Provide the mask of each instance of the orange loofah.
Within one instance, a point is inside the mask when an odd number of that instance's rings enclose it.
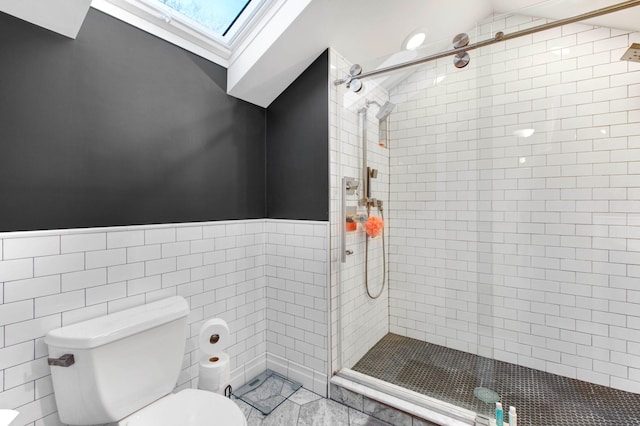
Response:
[[[384,224],[383,220],[379,217],[375,216],[370,216],[365,224],[365,228],[366,232],[370,237],[374,238],[381,235],[383,228]]]

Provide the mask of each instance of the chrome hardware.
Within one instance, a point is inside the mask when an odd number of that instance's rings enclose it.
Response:
[[[346,199],[348,195],[354,195],[359,187],[360,186],[360,182],[354,178],[350,177],[343,177],[342,179],[341,208],[342,226],[340,234],[341,238],[340,244],[341,250],[341,262],[345,264],[347,255],[346,244],[346,223],[349,216],[355,215],[355,208],[347,205],[347,201]]]
[[[362,66],[359,64],[355,64],[351,66],[349,72],[352,77],[359,75],[362,73]]]
[[[454,66],[459,69],[465,67],[469,64],[470,60],[469,54],[465,51],[461,51],[456,53],[453,59]],[[461,33],[456,36],[453,40],[453,45],[454,49],[459,49],[465,47],[469,44],[469,37],[466,33]]]
[[[65,354],[58,358],[48,358],[48,365],[53,366],[68,367],[74,364],[75,362],[74,355],[72,354]]]
[[[344,78],[340,80],[337,80],[333,83],[336,85],[345,84],[347,88],[354,92],[357,92],[361,90],[363,85],[359,78],[355,78],[362,73],[362,68],[359,64],[355,64],[350,67],[349,75]]]
[[[454,56],[454,60],[453,60],[455,68],[462,68],[466,67],[469,63],[470,61],[470,57],[468,53],[466,52],[459,52]]]
[[[360,91],[362,89],[363,85],[360,79],[353,78],[350,82],[346,84],[346,87],[350,89],[352,92],[356,93]]]
[[[358,188],[360,183],[356,180],[352,178],[347,178],[345,181],[345,190],[347,195],[353,195]]]
[[[540,32],[593,18],[604,15],[616,12],[640,5],[640,0],[628,0],[578,15],[566,18],[554,20],[534,27],[525,28],[521,30],[508,34],[503,33],[491,39],[481,41],[462,47],[466,50],[472,50],[491,45],[500,42],[526,36]],[[383,74],[389,72],[437,60],[458,53],[458,48],[442,52],[436,53],[422,58],[383,67],[359,74],[359,79],[367,78]],[[346,82],[344,79],[338,79],[334,81],[334,85],[340,85]]]
[[[467,46],[469,43],[469,36],[465,33],[461,33],[457,35],[456,35],[453,40],[453,45],[455,49],[456,49]]]

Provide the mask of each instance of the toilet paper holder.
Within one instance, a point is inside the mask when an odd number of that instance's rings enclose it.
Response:
[[[219,341],[220,337],[220,335],[218,334],[212,334],[209,340],[210,344],[215,344]]]

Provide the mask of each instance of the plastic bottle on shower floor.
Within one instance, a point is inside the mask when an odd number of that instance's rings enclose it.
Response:
[[[503,410],[502,405],[500,402],[496,402],[496,409],[495,413],[496,417],[496,426],[504,426],[504,414]]]
[[[516,409],[514,406],[510,406],[509,409],[509,414],[508,418],[509,422],[509,426],[517,426],[517,416]]]

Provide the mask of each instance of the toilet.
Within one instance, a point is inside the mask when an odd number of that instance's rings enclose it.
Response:
[[[204,390],[186,389],[172,393],[181,371],[187,334],[188,303],[181,296],[162,300],[53,330],[47,333],[44,340],[49,349],[49,362],[56,401],[61,422],[70,425],[93,425],[112,424],[124,426],[247,426],[246,419],[237,405],[225,396]]]

